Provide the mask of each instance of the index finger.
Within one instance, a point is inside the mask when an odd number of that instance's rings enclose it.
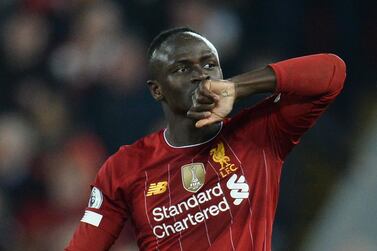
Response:
[[[205,81],[201,83],[200,82],[199,89],[200,90],[198,90],[201,95],[206,96],[215,100],[216,101],[220,100],[219,99],[219,96],[211,91],[211,81],[210,79]]]

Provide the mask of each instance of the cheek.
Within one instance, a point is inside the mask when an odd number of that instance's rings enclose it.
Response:
[[[190,107],[192,103],[190,86],[190,82],[177,81],[177,79],[176,78],[174,82],[170,82],[170,81],[165,84],[163,89],[163,94],[164,98],[168,105],[174,109],[183,110],[188,110]]]
[[[165,92],[169,93],[171,97],[172,96],[178,98],[184,96],[189,92],[192,85],[190,81],[187,77],[183,76],[178,76],[176,77],[169,77],[167,80],[165,87]]]
[[[220,67],[218,67],[209,74],[211,78],[216,79],[223,79],[223,75],[222,71]]]

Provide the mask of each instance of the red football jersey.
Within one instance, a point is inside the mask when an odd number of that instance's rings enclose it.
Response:
[[[277,89],[275,94],[252,108],[243,110],[233,118],[225,120],[216,136],[208,141],[200,144],[181,147],[171,146],[165,139],[163,130],[143,138],[131,145],[121,147],[119,151],[108,159],[99,172],[93,184],[91,199],[79,226],[66,250],[108,250],[120,233],[125,220],[132,220],[140,250],[253,250],[257,251],[271,250],[272,227],[278,199],[281,169],[285,157],[307,129],[311,127],[328,105],[341,91],[345,77],[345,63],[335,55],[327,54],[320,54],[287,60],[271,65],[277,76]]]

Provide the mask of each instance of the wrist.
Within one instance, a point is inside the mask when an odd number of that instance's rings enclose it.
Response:
[[[276,77],[274,72],[271,67],[265,67],[265,68],[238,75],[229,79],[230,82],[234,83],[235,91],[235,95],[236,99],[252,95],[259,93],[274,92],[276,87]]]

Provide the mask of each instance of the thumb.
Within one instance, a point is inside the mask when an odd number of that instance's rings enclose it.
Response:
[[[200,128],[201,128],[208,125],[212,124],[216,122],[222,121],[223,119],[222,117],[213,113],[212,113],[210,117],[202,119],[196,122],[195,127]]]

